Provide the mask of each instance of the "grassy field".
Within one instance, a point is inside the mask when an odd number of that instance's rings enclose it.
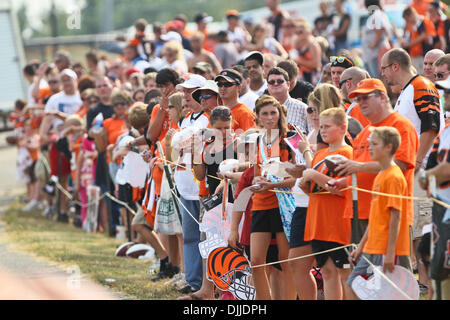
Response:
[[[168,300],[175,299],[180,295],[174,287],[165,286],[163,280],[156,283],[150,281],[151,275],[147,274],[147,269],[155,262],[149,259],[143,260],[115,257],[114,253],[117,247],[121,242],[102,234],[86,233],[70,224],[57,223],[42,216],[40,212],[21,212],[22,205],[14,202],[7,211],[0,216],[4,226],[4,231],[3,235],[8,243],[15,243],[10,246],[12,250],[29,253],[39,260],[44,260],[65,270],[76,265],[81,271],[81,275],[102,285],[108,285],[105,279],[116,279],[111,289],[126,299],[146,300],[151,299],[163,299]]]

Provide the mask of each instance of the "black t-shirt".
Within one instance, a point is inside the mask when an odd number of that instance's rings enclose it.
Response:
[[[100,113],[102,113],[104,119],[107,119],[112,117],[114,113],[114,108],[110,105],[106,105],[101,102],[98,102],[94,107],[88,110],[86,117],[86,121],[87,131],[89,131],[92,126],[92,122],[96,116]]]
[[[280,32],[283,19],[283,14],[284,13],[280,12],[275,16],[271,16],[268,20],[269,22],[273,24],[274,28],[274,38],[278,41],[280,41],[279,36],[280,36]]]
[[[314,86],[310,83],[306,81],[300,80],[299,80],[294,87],[289,93],[290,96],[295,99],[302,99],[301,101],[307,104],[307,100],[310,93],[314,90]]]
[[[103,113],[103,118],[106,119],[111,118],[114,113],[114,108],[110,105],[105,105],[100,101],[92,108],[88,110],[86,117],[86,121],[87,131],[89,131],[92,126],[92,123],[94,119],[99,113]],[[108,167],[106,161],[106,152],[102,152],[98,154],[95,176],[95,181],[96,185],[107,185],[107,178],[111,182],[108,171]]]
[[[347,36],[348,30],[350,26],[351,25],[349,25],[346,31],[343,35],[338,36],[334,37],[336,38],[336,42],[346,42],[347,40]],[[344,14],[339,22],[338,30],[340,29],[345,21],[348,20],[351,22],[351,18],[350,15],[346,14]]]

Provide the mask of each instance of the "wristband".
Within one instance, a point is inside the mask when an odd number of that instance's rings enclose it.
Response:
[[[309,151],[310,152],[312,153],[311,149],[305,149],[302,154],[304,158],[305,153]]]

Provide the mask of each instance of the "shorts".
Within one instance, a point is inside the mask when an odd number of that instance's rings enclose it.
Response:
[[[295,248],[304,246],[310,244],[310,242],[304,240],[304,236],[306,221],[306,216],[307,208],[303,207],[297,207],[293,215],[291,223],[290,245],[290,248]]]
[[[138,206],[136,215],[134,217],[131,224],[134,225],[144,225],[148,227],[152,230],[153,230],[153,228],[147,221],[145,217],[144,210],[139,206]]]
[[[359,243],[364,235],[368,225],[368,219],[353,219],[355,218],[351,219],[351,235],[350,242],[352,243],[359,244]]]
[[[67,176],[71,173],[70,166],[70,162],[67,158],[63,153],[59,152],[56,146],[56,142],[50,145],[49,155],[51,174],[53,176]],[[59,171],[58,169],[58,158],[60,158],[60,162]]]
[[[321,254],[315,256],[316,262],[319,268],[323,267],[330,257],[336,267],[340,269],[351,267],[348,260],[348,256],[343,247],[342,249],[336,250]],[[311,240],[312,249],[313,253],[316,253],[332,249],[343,246],[343,244],[333,242],[317,240]]]
[[[278,254],[278,249],[277,245],[273,244],[270,244],[268,248],[266,258],[266,263],[272,263],[278,261],[279,261]],[[245,253],[246,253],[247,257],[250,257],[250,246],[248,245],[243,245]],[[271,266],[281,271],[282,271],[282,268],[280,264],[278,263],[274,264],[271,265]]]
[[[251,233],[256,232],[266,232],[273,233],[284,232],[283,226],[282,224],[280,212],[278,207],[272,209],[252,211]]]
[[[370,277],[374,273],[372,266],[364,258],[360,257],[356,265],[353,269],[351,273],[348,278],[347,283],[350,287],[355,278],[361,275],[361,276],[366,277]],[[368,254],[363,252],[362,255],[368,259],[373,266],[383,266],[384,255],[380,254]],[[410,256],[396,256],[395,263],[397,265],[404,267],[400,262],[407,260]]]
[[[432,252],[430,268],[430,276],[433,280],[444,281],[450,277],[450,255],[449,251],[450,241],[450,223],[442,221],[448,209],[438,203],[434,203],[432,221],[433,225],[432,244]],[[438,198],[440,200],[445,202],[445,200]]]
[[[432,200],[415,200],[414,203],[413,231],[413,240],[421,238],[422,232],[424,226],[431,223],[431,215],[433,204]],[[414,190],[413,195],[416,197],[423,197],[421,198],[427,197],[426,191],[421,188],[418,181],[420,175],[416,175],[414,182]]]

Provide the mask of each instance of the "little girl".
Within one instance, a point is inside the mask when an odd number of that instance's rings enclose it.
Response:
[[[75,194],[79,195],[80,202],[82,203],[81,215],[82,227],[86,219],[87,209],[86,205],[88,202],[87,190],[89,186],[93,185],[95,177],[95,172],[97,153],[95,146],[95,140],[89,140],[86,133],[83,138],[82,149],[77,158],[75,192]]]

